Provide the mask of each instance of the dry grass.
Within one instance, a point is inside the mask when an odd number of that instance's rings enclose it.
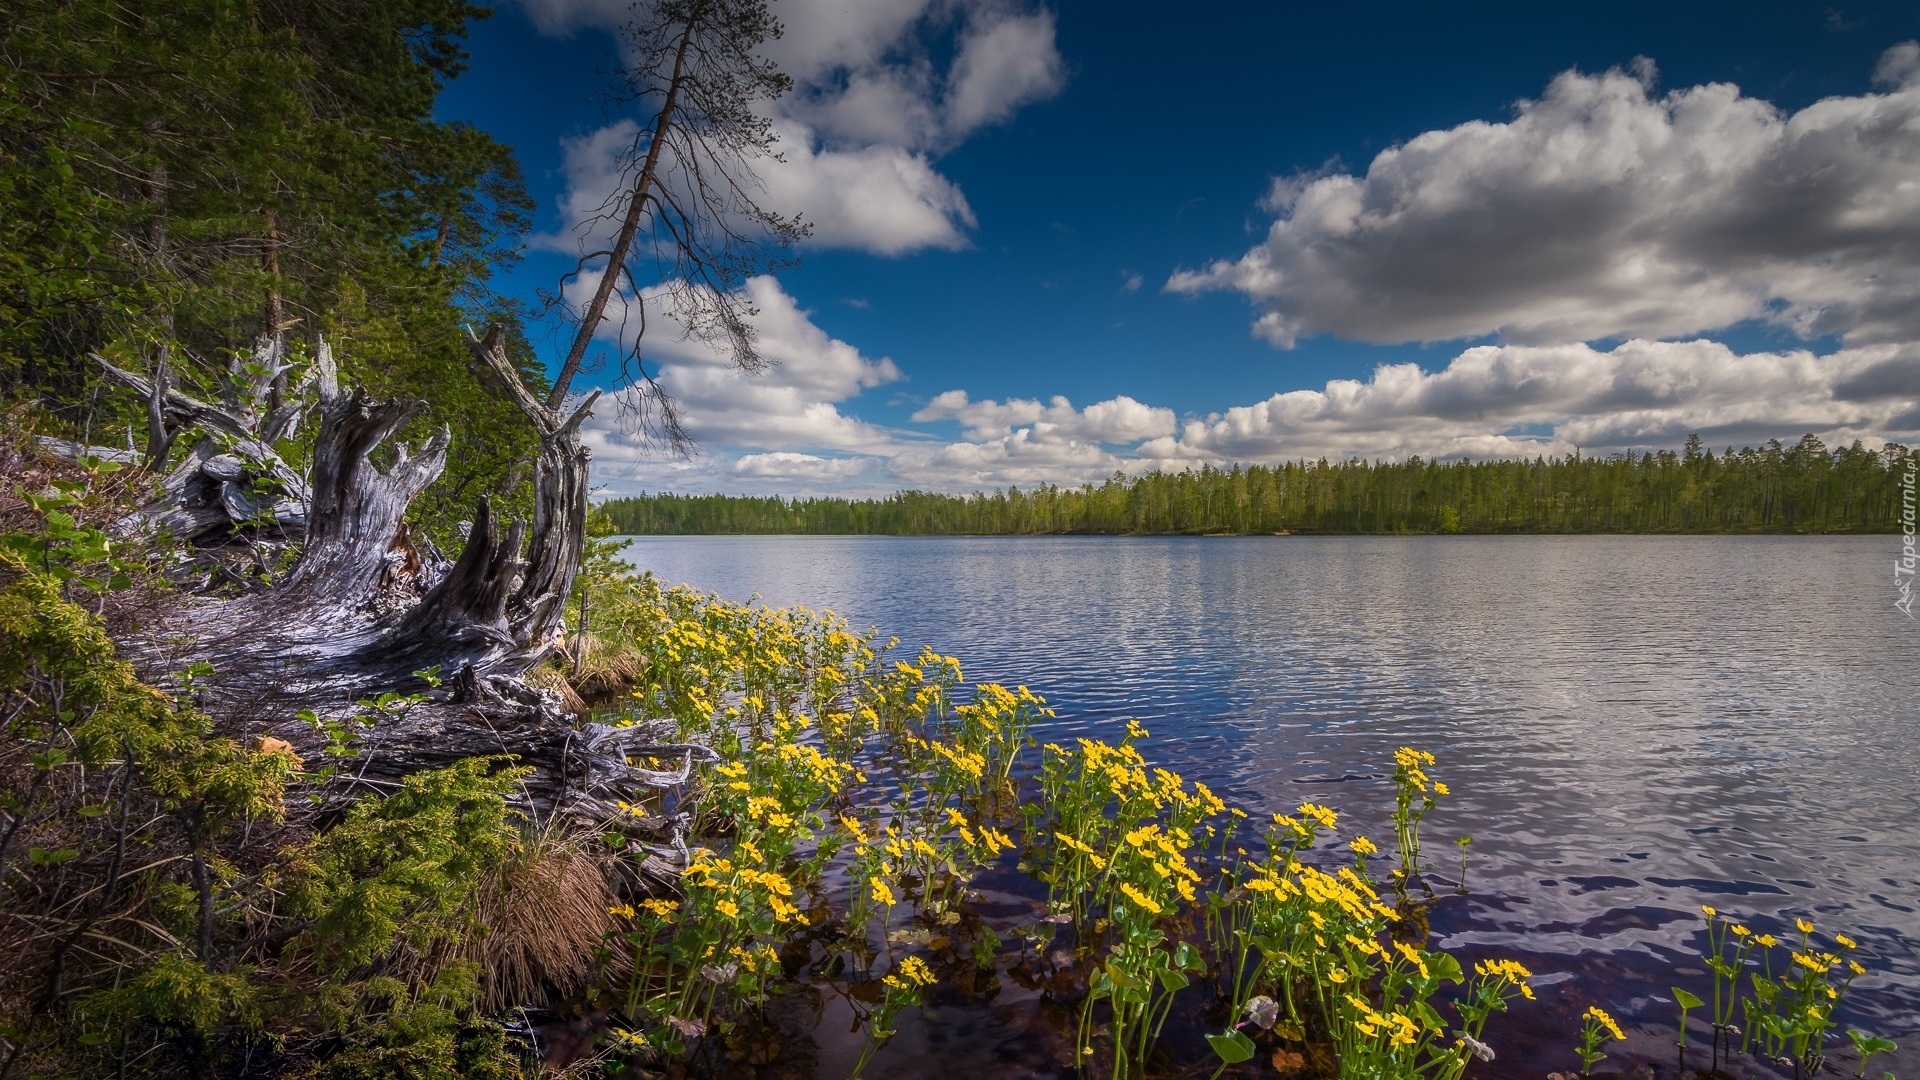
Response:
[[[594,708],[613,704],[631,694],[642,671],[641,658],[618,641],[587,634],[583,643],[577,635],[567,639],[571,654],[561,654],[527,672],[523,677],[532,685],[556,692],[566,710],[584,716]]]
[[[584,717],[590,710],[589,705],[570,682],[561,667],[550,660],[541,663],[523,673],[522,677],[526,683],[534,687],[552,691],[558,696],[563,710]]]
[[[488,877],[479,891],[477,917],[484,929],[462,944],[462,956],[477,963],[483,973],[483,1010],[494,1014],[557,993],[564,998],[585,988],[593,974],[594,954],[619,924],[608,908],[617,902],[608,880],[609,858],[600,852],[597,837],[546,830],[530,835],[516,856]]]
[[[579,646],[581,656],[579,666],[569,665],[566,671],[567,677],[582,698],[591,704],[604,705],[631,693],[642,670],[641,658],[617,639],[609,639],[589,634]]]

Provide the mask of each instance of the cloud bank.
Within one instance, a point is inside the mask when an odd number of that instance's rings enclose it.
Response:
[[[1860,440],[1877,446],[1889,432],[1910,435],[1920,426],[1920,348],[1910,345],[1865,346],[1821,357],[1805,350],[1738,355],[1725,344],[1703,339],[1683,342],[1632,340],[1605,351],[1583,344],[1546,346],[1490,345],[1466,349],[1440,371],[1428,372],[1413,364],[1381,365],[1368,381],[1332,380],[1319,390],[1297,390],[1186,422],[1177,435],[1148,440],[1138,449],[1141,459],[1166,463],[1364,458],[1484,458],[1676,447],[1697,431],[1709,445],[1744,444],[1813,432],[1831,445]]]
[[[1741,446],[1812,432],[1831,446],[1920,440],[1920,344],[1853,346],[1822,357],[1807,349],[1741,353],[1716,340],[1630,340],[1615,346],[1491,344],[1465,348],[1437,371],[1410,364],[1381,365],[1367,380],[1337,380],[1179,422],[1172,411],[1121,396],[1077,408],[1068,398],[976,400],[959,388],[937,393],[910,416],[917,428],[892,428],[857,419],[847,407],[864,392],[904,378],[891,359],[872,359],[820,329],[771,278],[750,282],[762,351],[778,365],[759,378],[735,374],[725,356],[689,340],[657,345],[662,381],[681,400],[688,428],[709,452],[699,460],[665,465],[657,454],[619,431],[611,410],[589,423],[587,440],[608,490],[760,491],[783,494],[883,494],[904,487],[963,491],[1016,485],[1098,483],[1116,471],[1177,470],[1206,464],[1421,457],[1438,460],[1672,449],[1696,432],[1712,447]]]

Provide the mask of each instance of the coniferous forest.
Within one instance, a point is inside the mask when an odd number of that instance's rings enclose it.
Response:
[[[622,534],[752,533],[926,535],[1301,533],[1781,533],[1886,532],[1898,527],[1900,479],[1912,452],[1893,443],[1877,454],[1857,444],[1832,451],[1810,434],[1789,447],[1774,441],[1761,448],[1705,450],[1696,435],[1681,452],[1474,462],[1306,462],[1113,477],[1099,486],[1015,488],[965,496],[913,491],[873,500],[663,494],[608,500],[602,507]]]
[[[514,260],[533,205],[509,148],[484,132],[433,118],[435,97],[465,66],[465,29],[487,9],[455,0],[282,2],[194,0],[157,6],[74,1],[11,5],[0,25],[0,396],[37,403],[48,431],[164,457],[169,437],[133,401],[115,393],[91,353],[198,397],[211,397],[234,352],[275,331],[300,348],[324,336],[336,349],[345,379],[381,397],[431,400],[439,422],[474,434],[452,442],[445,480],[426,495],[422,518],[464,517],[475,494],[493,489],[513,507],[523,505],[533,435],[465,346],[465,326],[502,323],[510,356],[531,386],[547,379],[524,339],[519,306],[489,288],[491,273]]]

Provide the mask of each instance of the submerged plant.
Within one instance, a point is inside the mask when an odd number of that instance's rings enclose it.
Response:
[[[1610,1041],[1623,1040],[1625,1036],[1615,1020],[1604,1010],[1597,1006],[1590,1006],[1583,1015],[1583,1024],[1579,1046],[1576,1051],[1582,1063],[1581,1076],[1585,1077],[1590,1074],[1592,1067],[1607,1056],[1599,1048]]]
[[[919,1004],[924,990],[936,982],[935,977],[924,961],[915,955],[903,959],[897,969],[882,978],[883,993],[881,1001],[868,1013],[865,1038],[859,1055],[847,1080],[858,1080],[876,1050],[896,1034],[891,1022],[903,1008]]]
[[[1892,1053],[1899,1048],[1893,1040],[1882,1037],[1874,1036],[1857,1029],[1850,1029],[1847,1033],[1859,1057],[1859,1063],[1855,1077],[1864,1077],[1868,1063],[1872,1057],[1882,1053]]]
[[[1680,1016],[1677,1029],[1678,1071],[1684,1074],[1688,1014],[1691,1009],[1702,1007],[1705,1003],[1700,997],[1678,986],[1670,988],[1680,1012]]]
[[[1859,946],[1844,932],[1832,936],[1836,952],[1816,945],[1814,923],[1803,918],[1794,920],[1798,943],[1783,942],[1772,933],[1757,932],[1703,904],[1708,921],[1708,948],[1703,958],[1713,980],[1712,1020],[1714,1049],[1711,1072],[1738,1049],[1794,1066],[1797,1075],[1813,1075],[1823,1066],[1834,1011],[1855,978],[1867,972],[1865,966],[1849,955]],[[1684,1059],[1686,1013],[1705,1002],[1676,986],[1675,999],[1681,1009],[1680,1047]]]

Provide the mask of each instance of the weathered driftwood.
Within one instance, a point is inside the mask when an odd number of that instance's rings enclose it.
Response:
[[[194,685],[208,711],[246,737],[273,736],[315,761],[326,738],[300,712],[338,718],[356,711],[355,702],[387,692],[426,693],[426,701],[382,714],[335,777],[335,795],[390,787],[409,774],[477,755],[504,754],[531,768],[521,798],[532,812],[624,824],[658,842],[646,848],[658,869],[684,864],[671,819],[640,820],[622,808],[647,791],[684,782],[692,763],[713,759],[705,747],[673,742],[657,727],[615,728],[581,721],[518,677],[555,647],[583,545],[589,462],[578,433],[595,397],[563,416],[528,394],[508,360],[497,328],[473,343],[477,356],[495,372],[539,434],[532,529],[516,521],[502,529],[489,502],[481,498],[460,555],[449,565],[408,537],[406,508],[443,470],[450,434],[444,426],[416,447],[392,444],[382,468],[374,458],[427,404],[380,401],[342,385],[325,342],[296,398],[312,392],[318,423],[310,473],[302,478],[272,450],[305,410],[294,400],[268,411],[250,404],[287,370],[277,345],[263,345],[249,365],[235,365],[218,407],[167,388],[161,412],[201,436],[186,461],[163,478],[160,495],[123,524],[126,529],[164,527],[208,545],[264,526],[262,489],[276,492],[270,521],[302,542],[298,563],[272,588],[234,597],[196,596],[128,647],[149,676],[161,680],[193,661],[209,661],[215,672]],[[118,381],[152,396],[151,382],[100,361]],[[421,670],[437,669],[445,685],[430,690]]]
[[[219,543],[240,530],[298,536],[305,526],[309,498],[304,479],[280,459],[273,445],[293,433],[305,411],[301,385],[292,400],[263,411],[255,404],[269,396],[274,381],[290,370],[280,340],[262,341],[248,362],[234,358],[221,385],[222,405],[200,401],[170,386],[156,400],[151,380],[95,357],[107,374],[140,394],[166,427],[167,444],[187,430],[200,433],[188,456],[160,482],[158,496],[115,527],[123,534],[139,529],[160,530],[189,543]],[[330,356],[308,376],[309,380],[331,366]]]

